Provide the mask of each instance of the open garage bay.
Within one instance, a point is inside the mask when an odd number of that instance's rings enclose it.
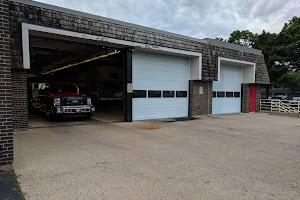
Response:
[[[102,43],[82,39],[80,40],[68,37],[64,37],[52,34],[45,34],[34,32],[30,34],[30,66],[28,82],[29,127],[35,127],[46,118],[59,118],[58,121],[62,118],[66,118],[70,121],[76,118],[82,121],[79,117],[91,118],[91,112],[89,111],[94,109],[92,118],[101,121],[107,121],[111,122],[124,121],[124,103],[124,93],[126,86],[124,74],[126,69],[125,59],[127,51],[127,48],[118,48],[115,46],[107,46]],[[55,103],[56,99],[60,101]]]

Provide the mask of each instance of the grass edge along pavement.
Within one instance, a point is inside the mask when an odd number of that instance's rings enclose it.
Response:
[[[22,200],[26,200],[26,193],[23,193],[21,189],[20,182],[19,184],[18,178],[22,175],[18,175],[14,172],[16,171],[13,171],[9,173],[10,176],[12,181],[15,183],[17,188],[18,188],[18,192],[20,196],[20,197]]]

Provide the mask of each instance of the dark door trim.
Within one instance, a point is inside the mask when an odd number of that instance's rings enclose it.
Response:
[[[132,98],[133,94],[132,93],[128,93],[128,83],[131,84],[132,84],[132,50],[130,49],[125,49],[123,55],[123,63],[124,67],[123,74],[124,81],[123,82],[124,85],[123,90],[124,101],[123,102],[124,107],[123,105],[124,120],[126,122],[132,122]]]

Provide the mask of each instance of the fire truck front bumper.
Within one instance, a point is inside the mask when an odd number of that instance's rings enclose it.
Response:
[[[52,113],[59,114],[71,114],[86,113],[86,114],[95,112],[95,107],[91,105],[84,105],[82,106],[53,106],[52,109]]]

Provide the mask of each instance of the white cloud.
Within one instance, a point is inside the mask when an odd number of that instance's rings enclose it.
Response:
[[[261,1],[257,1],[257,3],[253,5],[252,9],[251,10],[251,16],[256,17],[262,17],[267,16],[267,17],[275,12],[276,12],[282,8],[286,3],[285,1],[279,0],[271,0],[273,1],[267,0],[259,0]]]
[[[83,1],[75,0],[38,0],[38,1],[54,5],[81,11],[106,17],[137,24],[190,36],[200,38],[228,37],[230,33],[236,30],[249,30],[255,33],[261,33],[262,29],[268,32],[279,32],[285,23],[294,16],[299,16],[300,4],[300,0],[255,0],[231,0],[225,1],[209,0],[179,0],[175,1],[171,0],[153,0],[149,1],[145,0],[87,0]]]

